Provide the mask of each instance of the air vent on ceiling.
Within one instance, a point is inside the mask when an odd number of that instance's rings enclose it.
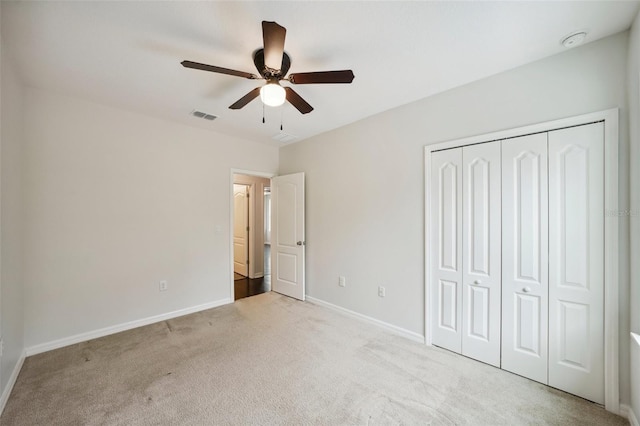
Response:
[[[272,137],[273,139],[282,143],[288,143],[293,141],[297,139],[297,137],[283,132],[280,132]]]
[[[200,111],[196,110],[195,110],[191,112],[192,115],[196,117],[211,121],[215,120],[217,117],[217,116]]]

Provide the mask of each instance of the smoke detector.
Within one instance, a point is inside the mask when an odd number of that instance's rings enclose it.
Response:
[[[561,44],[566,48],[571,48],[579,45],[583,43],[587,35],[587,31],[578,31],[568,35],[562,39]]]

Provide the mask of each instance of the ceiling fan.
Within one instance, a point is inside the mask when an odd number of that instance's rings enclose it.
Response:
[[[261,87],[257,87],[241,98],[228,108],[233,109],[240,109],[259,96],[264,104],[270,106],[280,106],[286,100],[303,114],[310,113],[314,109],[299,95],[290,87],[282,87],[279,82],[284,80],[294,84],[351,83],[354,78],[353,72],[348,70],[294,73],[285,78],[291,64],[290,57],[284,51],[286,29],[275,22],[262,21],[263,37],[264,48],[256,51],[252,57],[260,76],[245,72],[185,60],[180,63],[185,67],[252,79],[263,79],[267,82]]]

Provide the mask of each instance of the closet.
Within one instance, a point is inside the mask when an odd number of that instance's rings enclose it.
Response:
[[[430,325],[433,344],[602,404],[604,398],[604,122],[593,123],[431,152],[429,177],[430,202],[427,219],[429,223]]]

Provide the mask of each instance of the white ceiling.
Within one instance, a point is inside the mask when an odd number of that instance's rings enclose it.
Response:
[[[66,93],[101,103],[257,141],[279,144],[271,138],[279,132],[281,116],[284,122],[284,132],[303,139],[413,101],[564,51],[559,41],[566,35],[577,30],[588,30],[587,43],[627,29],[638,11],[639,2],[590,1],[586,2],[414,2],[389,1],[377,2],[278,2],[96,1],[74,2],[1,1],[2,39],[15,59],[21,77],[26,85]],[[261,82],[184,68],[179,64],[184,59],[255,73],[251,52],[262,46],[261,20],[274,20],[288,29],[285,48],[292,60],[291,72],[353,69],[356,78],[351,85],[298,85],[294,89],[316,109],[304,116],[288,104],[279,108],[266,108],[266,124],[262,124],[262,105],[258,98],[238,112],[227,108]],[[211,123],[188,115],[195,108],[220,117]]]

